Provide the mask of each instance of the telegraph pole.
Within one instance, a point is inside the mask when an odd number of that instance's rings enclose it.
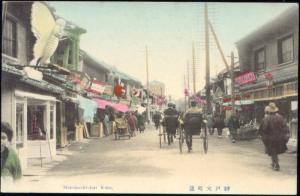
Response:
[[[210,94],[210,69],[209,52],[209,40],[208,23],[208,12],[207,3],[205,3],[204,6],[204,11],[205,35],[205,48],[206,66],[206,105],[207,105],[206,109],[207,109],[206,113],[210,113],[211,111]]]
[[[185,102],[184,101],[185,108],[185,112],[187,110],[187,106],[186,99],[187,101],[186,96],[185,94],[184,94]],[[185,73],[184,75],[184,92],[185,93],[186,88],[186,84]]]
[[[189,100],[189,95],[190,85],[189,87],[190,82],[189,77],[190,73],[189,68],[189,61],[187,61],[187,83],[188,97],[187,101],[188,103],[187,102],[188,108],[190,103]]]
[[[189,82],[190,84],[189,79],[189,61],[187,61],[187,88],[189,91]]]
[[[193,41],[192,50],[192,55],[193,69],[193,93],[196,94],[196,85],[195,87],[196,83],[196,79],[195,68],[195,54],[194,43]]]
[[[235,110],[235,95],[234,80],[234,54],[235,53],[231,52],[231,87],[232,91],[231,95],[232,107],[232,111],[234,114]]]
[[[149,89],[149,77],[148,62],[148,48],[146,44],[146,78],[147,82],[146,80],[147,84],[147,121],[150,122],[150,118],[148,117],[150,117],[149,102],[149,92],[150,94]]]

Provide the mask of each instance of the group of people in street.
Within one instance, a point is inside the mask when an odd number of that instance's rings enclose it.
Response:
[[[224,117],[220,114],[213,115],[208,113],[205,118],[200,107],[199,109],[195,101],[191,101],[191,107],[182,115],[176,110],[176,106],[171,103],[168,104],[168,108],[164,111],[164,115],[163,119],[161,115],[158,111],[153,115],[153,119],[156,129],[159,129],[160,123],[165,127],[169,145],[173,142],[173,138],[176,138],[176,130],[181,126],[184,128],[186,143],[189,153],[192,149],[192,136],[199,133],[202,138],[204,133],[200,130],[203,126],[207,126],[209,133],[213,135],[215,127],[218,131],[218,137],[222,137],[222,129],[225,128],[225,124]],[[278,113],[279,111],[275,103],[271,102],[265,109],[265,116],[260,125],[258,132],[261,136],[261,138],[265,147],[265,152],[272,158],[271,167],[276,171],[280,170],[278,155],[287,151],[287,145],[290,135],[289,127],[282,116]],[[232,143],[235,143],[238,137],[238,129],[242,126],[239,117],[239,112],[234,110],[228,119],[227,125]]]
[[[140,133],[144,132],[145,128],[145,113],[141,114],[139,114],[136,110],[135,112],[131,112],[123,113],[121,112],[117,113],[117,117],[113,121],[117,124],[116,129],[120,129],[120,125],[129,132],[129,133],[131,137],[136,136],[136,132],[139,131]]]

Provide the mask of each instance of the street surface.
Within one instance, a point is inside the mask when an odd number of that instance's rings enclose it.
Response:
[[[188,154],[186,144],[181,155],[177,138],[171,146],[164,144],[160,149],[158,133],[152,126],[143,133],[137,133],[137,137],[115,141],[113,136],[97,139],[85,139],[81,142],[75,143],[64,149],[58,150],[57,155],[51,163],[44,163],[42,169],[38,161],[24,172],[25,176],[14,191],[19,192],[30,192],[103,193],[178,193],[211,194],[215,193],[224,194],[296,194],[297,164],[297,153],[279,155],[281,171],[275,172],[270,167],[270,158],[265,154],[262,142],[258,139],[247,141],[237,141],[233,145],[225,134],[221,139],[214,135],[209,137],[209,144],[208,153],[204,154],[201,139],[193,139],[193,151]]]

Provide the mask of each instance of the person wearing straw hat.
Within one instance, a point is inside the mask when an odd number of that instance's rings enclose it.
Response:
[[[289,131],[286,123],[283,117],[279,114],[278,113],[279,110],[275,103],[271,102],[265,109],[267,113],[264,118],[260,126],[259,131],[260,134],[263,142],[265,146],[265,150],[268,155],[270,156],[272,161],[271,166],[275,171],[279,171],[280,169],[278,154],[280,154],[284,153],[287,149],[287,148],[286,144],[288,140],[286,138],[288,137]]]

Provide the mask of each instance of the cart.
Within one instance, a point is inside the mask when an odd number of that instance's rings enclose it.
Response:
[[[118,118],[116,119],[115,120],[116,126],[114,134],[115,134],[115,140],[119,140],[122,137],[128,137],[129,140],[131,137],[129,130],[127,121],[123,118]]]
[[[238,129],[237,130],[237,138],[235,139],[240,140],[245,140],[250,141],[250,140],[258,138],[258,129],[257,125],[249,123],[250,124],[247,124],[243,126],[242,126]]]
[[[203,137],[200,136],[200,130],[199,131],[192,134],[193,136],[193,139],[203,139],[203,149],[205,154],[207,153],[208,149],[208,137],[207,132],[208,128],[207,127],[207,123],[205,119],[204,121],[204,125],[201,129],[202,132],[203,130]],[[183,127],[184,127],[183,123],[182,122],[182,126],[179,127],[179,147],[180,153],[182,153],[184,142],[186,135]],[[195,136],[199,136],[200,137],[194,137]]]

